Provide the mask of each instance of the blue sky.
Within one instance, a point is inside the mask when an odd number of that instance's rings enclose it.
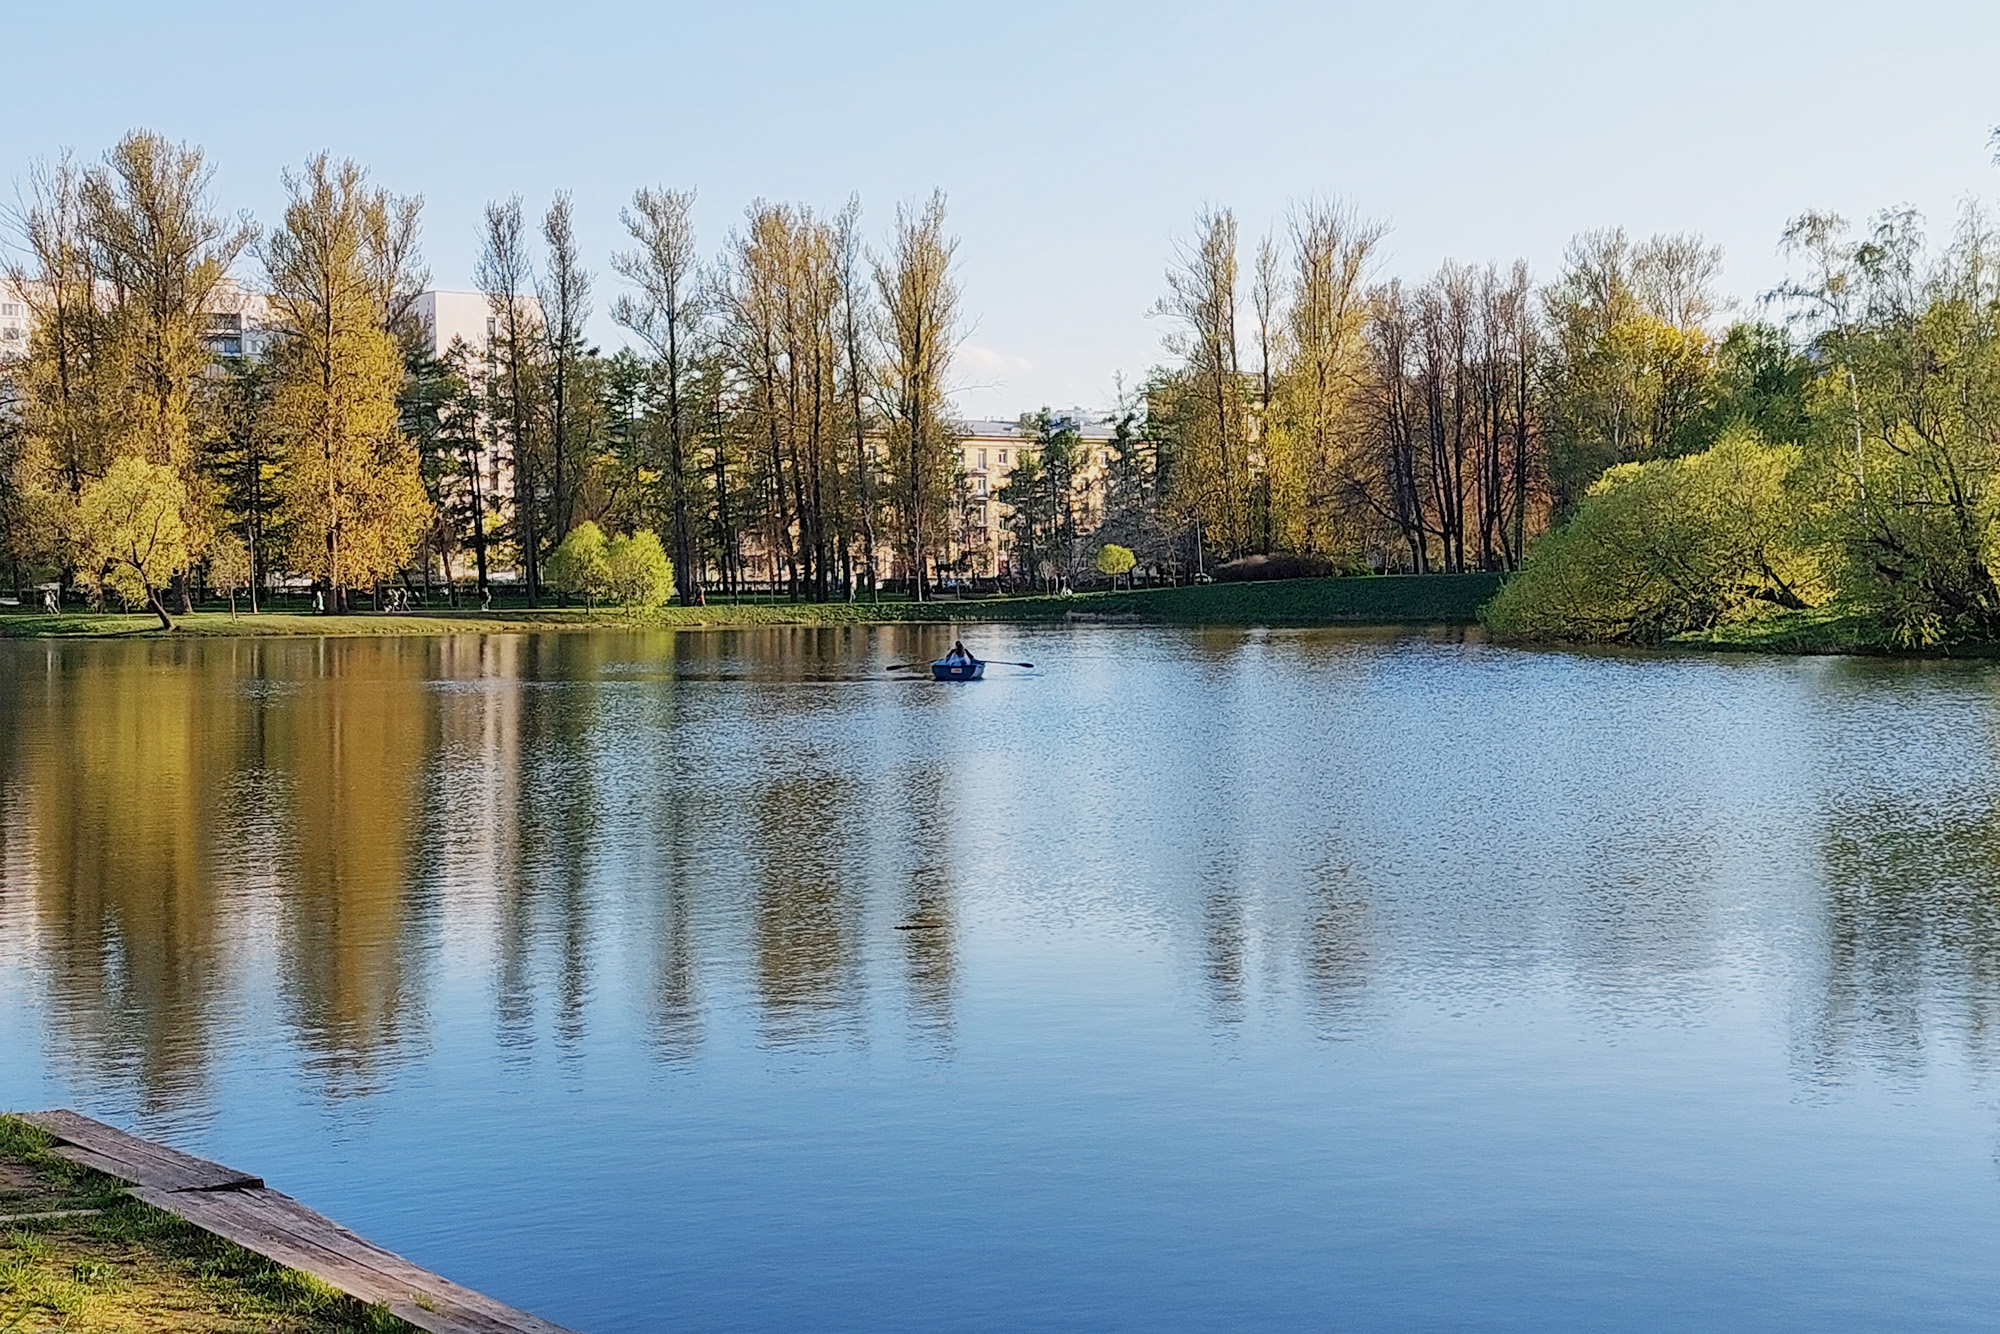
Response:
[[[1787,218],[1811,206],[1862,216],[1888,204],[1914,203],[1941,229],[1964,197],[1994,190],[1987,135],[2000,118],[2000,5],[1916,0],[1899,3],[1472,4],[1080,3],[798,5],[358,3],[197,9],[86,2],[18,8],[0,25],[0,175],[17,180],[30,161],[68,146],[91,158],[136,124],[203,144],[218,164],[218,202],[268,220],[279,212],[278,170],[323,147],[365,162],[384,186],[426,195],[426,253],[440,286],[468,286],[481,204],[516,191],[534,211],[570,188],[606,308],[619,206],[640,183],[698,187],[705,249],[715,249],[752,197],[789,198],[830,210],[858,191],[873,232],[935,185],[948,191],[970,326],[961,358],[961,408],[980,416],[1110,398],[1115,372],[1134,380],[1159,356],[1160,324],[1146,317],[1174,245],[1205,202],[1233,206],[1251,239],[1302,196],[1340,194],[1392,226],[1383,272],[1419,277],[1445,259],[1526,258],[1547,278],[1572,233],[1591,226],[1698,231],[1725,246],[1730,291],[1751,298],[1781,273],[1774,241]]]

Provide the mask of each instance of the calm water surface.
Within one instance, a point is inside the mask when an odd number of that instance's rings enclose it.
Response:
[[[967,632],[986,654],[1041,664],[961,688],[885,678],[880,667],[941,649],[949,634],[911,629],[277,642],[0,644],[0,1107],[73,1105],[240,1166],[449,1276],[582,1329],[1775,1328],[1990,1328],[2000,1300],[2000,670],[1955,664],[1536,654],[1435,634],[1098,629]]]

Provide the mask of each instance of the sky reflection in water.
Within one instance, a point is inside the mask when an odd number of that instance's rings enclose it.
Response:
[[[909,628],[383,640],[0,644],[0,1106],[74,1105],[243,1166],[420,1262],[578,1328],[1219,1328],[1237,1325],[1979,1327],[2000,1299],[1995,1061],[2000,1045],[2000,674],[1979,665],[1532,654],[1439,634],[1104,629],[967,632],[978,649],[1043,665],[960,688],[884,677],[878,667],[940,651],[950,632]]]

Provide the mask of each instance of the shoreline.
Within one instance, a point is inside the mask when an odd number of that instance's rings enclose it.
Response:
[[[178,641],[191,639],[428,637],[432,636],[992,624],[1043,625],[1145,625],[1224,628],[1406,628],[1431,626],[1482,627],[1480,612],[1505,577],[1498,574],[1357,576],[1229,583],[1055,596],[1043,594],[871,602],[750,602],[661,607],[636,613],[618,608],[508,607],[483,611],[443,609],[401,613],[362,611],[328,617],[300,608],[236,614],[208,607],[178,618],[174,631],[163,631],[151,613],[0,611],[0,639]],[[1614,648],[1643,653],[1752,654],[1805,657],[1842,656],[1917,660],[2000,659],[2000,641],[1969,640],[1919,646],[1897,644],[1863,613],[1823,606],[1680,634],[1656,643],[1493,638],[1494,643],[1553,650]]]
[[[107,1329],[167,1316],[170,1328],[311,1330],[316,1334],[383,1334],[419,1330],[434,1334],[567,1334],[574,1332],[448,1280],[368,1241],[254,1177],[68,1110],[0,1115],[0,1165],[8,1168],[3,1216],[11,1215],[15,1230],[0,1236],[0,1262],[8,1275],[0,1299],[17,1307],[3,1331],[43,1315],[36,1328],[75,1328],[97,1308]],[[184,1263],[190,1252],[222,1260],[232,1272],[222,1285]],[[60,1278],[64,1258],[73,1278]]]
[[[360,1301],[303,1272],[271,1260],[133,1197],[126,1183],[56,1155],[54,1137],[15,1114],[0,1114],[0,1329],[30,1334],[56,1330],[177,1329],[229,1334],[282,1330],[297,1334],[415,1334],[415,1328],[377,1305]]]
[[[757,602],[665,607],[642,612],[556,608],[319,615],[300,609],[251,614],[205,609],[178,618],[174,631],[164,631],[150,613],[66,612],[56,616],[26,611],[0,613],[0,639],[68,638],[170,640],[217,637],[331,637],[521,633],[605,630],[700,630],[768,627],[986,623],[1059,624],[1082,622],[1250,627],[1377,626],[1478,623],[1478,609],[1498,589],[1499,575],[1469,575],[1379,576],[1236,583],[1057,596],[1037,595],[912,602]]]

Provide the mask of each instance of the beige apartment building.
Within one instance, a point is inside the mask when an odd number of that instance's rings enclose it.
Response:
[[[959,450],[962,522],[956,541],[961,553],[969,558],[970,573],[978,577],[1034,577],[1035,571],[1013,569],[1013,538],[1006,525],[1010,508],[996,498],[1021,462],[1036,455],[1036,440],[1015,421],[971,420],[960,424],[964,433]],[[1082,442],[1084,455],[1079,472],[1079,524],[1083,529],[1093,528],[1103,512],[1105,479],[1111,464],[1112,417],[1075,407],[1050,413],[1056,424],[1076,432]]]

